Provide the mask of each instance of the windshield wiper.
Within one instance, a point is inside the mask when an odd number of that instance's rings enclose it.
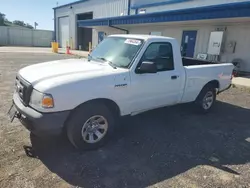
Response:
[[[95,58],[103,61],[108,62],[108,64],[114,68],[115,69],[117,69],[117,67],[110,61],[105,58],[101,57],[99,57]]]

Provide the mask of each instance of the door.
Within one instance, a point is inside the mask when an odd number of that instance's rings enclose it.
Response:
[[[131,90],[132,94],[131,105],[131,111],[135,113],[138,112],[155,108],[174,104],[178,103],[181,93],[182,82],[181,75],[182,75],[179,71],[175,69],[174,62],[173,52],[171,43],[165,42],[156,42],[150,44],[139,62],[136,68],[140,67],[141,63],[145,61],[155,62],[157,66],[157,73],[145,73],[141,74],[137,73],[131,73]]]
[[[183,31],[182,41],[181,50],[182,56],[187,57],[192,57],[193,59],[194,55],[195,45],[196,43],[197,31]]]
[[[103,42],[104,36],[105,38],[105,33],[101,31],[99,32],[98,33],[98,45],[102,40]]]
[[[62,17],[60,18],[59,19],[59,41],[60,47],[64,48],[68,47],[66,46],[69,45],[69,17]]]

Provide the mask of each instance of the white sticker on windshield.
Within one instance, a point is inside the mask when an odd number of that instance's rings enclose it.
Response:
[[[138,46],[139,44],[140,46],[141,42],[140,40],[132,39],[127,39],[124,43]]]

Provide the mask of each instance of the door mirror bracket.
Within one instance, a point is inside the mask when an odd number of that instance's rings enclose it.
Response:
[[[157,73],[157,67],[155,62],[146,61],[142,62],[142,63],[140,67],[136,69],[136,73],[140,74],[151,73]]]

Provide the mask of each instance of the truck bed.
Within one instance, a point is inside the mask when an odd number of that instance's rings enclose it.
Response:
[[[204,60],[197,59],[185,57],[182,58],[183,66],[187,66],[200,65],[207,65],[216,64],[220,64],[220,62],[216,62]]]
[[[234,66],[230,63],[217,63],[211,62],[213,63],[199,64],[188,66],[184,66],[184,67],[186,74],[186,83],[182,100],[182,103],[190,102],[194,101],[206,83],[210,82],[210,81],[214,80],[218,81],[218,85],[219,85],[218,91],[222,91],[226,89],[230,86],[231,82],[231,78],[233,67]],[[203,63],[205,62],[200,61]]]

